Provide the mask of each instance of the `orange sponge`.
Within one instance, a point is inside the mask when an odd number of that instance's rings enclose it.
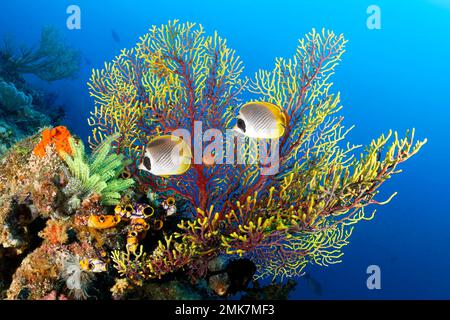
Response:
[[[43,157],[46,155],[46,146],[50,144],[54,144],[58,153],[64,152],[68,154],[72,154],[72,150],[70,146],[69,139],[71,135],[67,128],[63,126],[59,126],[52,129],[45,129],[42,133],[42,138],[40,142],[36,145],[33,151],[36,156]]]

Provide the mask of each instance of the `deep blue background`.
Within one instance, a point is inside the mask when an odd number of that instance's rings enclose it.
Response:
[[[329,28],[344,34],[349,41],[346,52],[334,78],[336,91],[341,91],[346,125],[357,124],[349,137],[352,143],[365,144],[390,128],[403,132],[408,128],[415,127],[418,138],[428,138],[429,142],[418,155],[403,166],[405,172],[385,184],[381,198],[395,191],[400,193],[388,206],[378,208],[378,213],[373,221],[359,223],[349,245],[345,249],[344,263],[326,268],[312,268],[309,273],[322,284],[323,296],[315,295],[303,279],[292,298],[298,299],[321,298],[327,299],[346,298],[360,299],[392,298],[450,298],[450,213],[448,201],[450,175],[449,171],[450,61],[450,0],[380,0],[238,1],[184,1],[58,0],[14,1],[0,0],[0,37],[6,34],[14,35],[19,42],[36,43],[43,25],[53,25],[60,28],[70,43],[81,50],[90,63],[86,62],[78,80],[37,85],[59,93],[60,99],[69,107],[67,123],[84,137],[90,132],[85,120],[93,104],[86,85],[92,68],[98,67],[118,54],[121,48],[134,46],[139,36],[145,33],[151,25],[166,23],[170,18],[201,23],[209,34],[217,30],[240,55],[246,66],[245,73],[250,76],[259,68],[270,68],[277,56],[292,56],[298,39],[313,28]],[[66,30],[66,7],[71,4],[80,5],[82,12],[82,29],[73,31]],[[366,288],[366,267],[371,264],[380,265],[382,273],[382,290],[371,291]],[[366,8],[372,4],[380,5],[382,12],[382,30],[369,30],[366,26]],[[111,34],[112,28],[120,37],[121,43],[114,42]]]

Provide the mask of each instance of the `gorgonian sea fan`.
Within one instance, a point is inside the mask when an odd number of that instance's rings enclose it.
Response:
[[[249,257],[258,264],[260,276],[280,277],[298,275],[309,262],[323,265],[338,262],[356,222],[374,217],[365,214],[364,208],[371,204],[384,204],[374,199],[380,186],[398,171],[397,166],[419,151],[425,141],[414,143],[412,130],[403,140],[395,133],[391,143],[392,132],[374,140],[358,158],[353,157],[358,146],[343,143],[350,129],[343,126],[343,118],[337,115],[341,108],[339,94],[332,92],[330,79],[344,51],[346,40],[330,31],[312,32],[299,42],[293,58],[277,58],[273,70],[259,71],[251,78],[243,78],[243,66],[235,52],[227,47],[226,40],[217,35],[206,36],[202,27],[193,23],[181,24],[175,21],[159,27],[154,27],[140,39],[135,48],[125,50],[102,70],[94,70],[89,85],[96,104],[88,123],[94,128],[89,142],[95,146],[111,134],[119,133],[119,137],[115,142],[116,150],[132,160],[131,171],[141,186],[148,186],[160,193],[170,192],[189,202],[194,218],[182,222],[175,238],[180,239],[179,248],[189,248],[190,265],[183,262],[184,267],[202,269],[209,259],[222,253]],[[286,133],[279,141],[279,170],[271,175],[261,175],[262,161],[240,164],[193,165],[186,174],[168,178],[159,178],[137,170],[145,146],[151,138],[182,128],[194,133],[196,121],[201,121],[203,131],[213,128],[224,132],[231,127],[241,105],[244,92],[255,100],[270,102],[282,107],[287,115]],[[129,274],[126,262],[132,259],[116,253],[124,274]],[[134,275],[151,262],[134,263]],[[249,151],[253,140],[247,139],[244,150]],[[168,261],[169,269],[177,269],[176,263]],[[148,256],[138,256],[139,259],[153,259]],[[192,146],[197,137],[192,133]],[[229,146],[223,141],[225,151]]]
[[[260,71],[253,80],[242,78],[243,66],[235,51],[227,47],[226,40],[217,35],[206,36],[202,27],[193,23],[180,24],[176,20],[160,27],[154,26],[149,33],[142,37],[136,47],[129,50],[124,49],[114,61],[106,64],[104,70],[94,70],[89,85],[96,106],[88,123],[94,128],[90,142],[94,147],[107,136],[119,132],[121,137],[116,141],[117,152],[123,153],[134,162],[130,169],[141,185],[147,185],[161,192],[168,191],[174,192],[190,202],[193,208],[207,209],[212,205],[223,212],[236,200],[243,199],[257,191],[265,190],[288,173],[313,134],[331,113],[337,111],[338,98],[328,94],[329,85],[328,80],[343,52],[344,38],[330,33],[320,35],[315,32],[301,43],[293,61],[277,60],[275,72]],[[289,117],[288,130],[281,142],[281,168],[277,174],[270,176],[260,175],[260,163],[206,166],[195,163],[190,171],[183,176],[161,179],[139,171],[137,167],[142,157],[144,147],[151,138],[182,128],[194,132],[195,121],[201,121],[203,131],[213,128],[225,133],[230,127],[240,105],[241,94],[250,91],[256,93],[258,97],[284,107]],[[274,84],[272,88],[264,87]]]

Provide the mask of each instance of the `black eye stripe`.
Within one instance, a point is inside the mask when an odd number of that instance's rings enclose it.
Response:
[[[148,156],[145,156],[144,159],[143,164],[146,169],[150,171],[151,169],[151,164],[150,160]]]
[[[246,126],[244,120],[240,119],[239,120],[238,118],[237,123],[238,128],[240,128],[244,133],[246,130]]]

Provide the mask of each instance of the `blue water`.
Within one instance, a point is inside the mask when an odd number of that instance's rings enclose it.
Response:
[[[92,68],[99,67],[119,53],[121,48],[134,46],[138,38],[153,24],[160,25],[172,19],[202,23],[208,33],[217,30],[240,55],[246,66],[245,73],[250,76],[259,68],[271,68],[275,57],[292,55],[298,39],[313,28],[329,28],[344,34],[349,41],[346,52],[334,78],[336,91],[341,91],[346,125],[357,124],[348,138],[354,143],[365,144],[390,128],[403,132],[408,128],[416,127],[416,136],[430,140],[420,154],[403,165],[404,173],[385,184],[380,199],[395,191],[400,194],[387,206],[379,208],[374,221],[359,223],[349,244],[344,250],[343,263],[325,268],[310,268],[310,274],[321,284],[323,293],[318,297],[302,279],[292,299],[450,299],[450,212],[449,208],[450,176],[449,170],[450,112],[450,0],[383,0],[237,1],[183,1],[59,0],[13,1],[2,0],[0,6],[0,37],[12,33],[19,42],[34,43],[39,39],[41,26],[54,25],[62,30],[69,43],[81,50],[91,63],[85,63],[78,79],[47,84],[30,78],[39,86],[58,93],[60,101],[69,107],[66,123],[83,138],[90,134],[86,119],[93,105],[86,86]],[[66,7],[72,4],[79,5],[82,11],[82,30],[66,30]],[[368,290],[366,286],[366,268],[373,263],[381,267],[381,290]],[[366,8],[374,3],[381,8],[381,30],[369,30],[366,26]],[[111,29],[121,38],[119,43],[113,40]]]

